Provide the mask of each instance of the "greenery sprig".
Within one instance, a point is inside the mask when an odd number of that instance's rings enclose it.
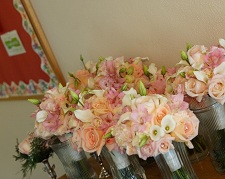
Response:
[[[22,162],[22,169],[20,170],[23,174],[23,178],[25,178],[29,171],[31,175],[31,173],[36,167],[37,164],[42,162],[44,159],[48,159],[51,155],[52,157],[53,152],[51,148],[47,146],[47,141],[41,138],[35,137],[34,137],[31,142],[31,149],[29,155],[21,153],[19,150],[19,143],[17,138],[17,143],[15,147],[16,151],[17,154],[12,156],[15,158],[15,161],[19,161]]]

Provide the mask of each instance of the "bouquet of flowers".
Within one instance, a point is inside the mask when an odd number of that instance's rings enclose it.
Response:
[[[194,114],[188,109],[188,103],[183,101],[184,96],[182,94],[165,96],[164,93],[168,90],[167,79],[175,74],[175,68],[165,68],[164,66],[159,70],[154,63],[150,63],[149,58],[142,58],[138,57],[125,60],[123,56],[115,59],[111,57],[105,58],[100,58],[97,63],[90,61],[85,64],[82,55],[81,60],[84,65],[84,69],[79,70],[73,73],[69,73],[69,78],[68,83],[64,86],[60,85],[45,92],[44,96],[41,100],[31,99],[29,101],[36,105],[38,109],[31,115],[35,119],[34,136],[46,140],[50,140],[56,137],[62,141],[68,140],[67,134],[72,134],[70,141],[73,146],[74,150],[100,154],[105,145],[109,151],[118,151],[121,153],[125,152],[129,155],[137,154],[141,158],[145,159],[151,156],[155,156],[161,153],[165,154],[174,148],[172,141],[183,142],[191,148],[193,147],[190,141],[198,134],[198,120]]]
[[[162,153],[172,172],[181,175],[186,175],[184,170],[182,169],[182,165],[174,152],[172,158],[168,159],[167,156],[171,154],[174,148],[172,141],[181,142],[185,142],[188,147],[193,148],[191,141],[198,133],[199,120],[197,118],[188,107],[188,103],[184,102],[182,94],[164,97],[164,96],[155,94],[143,96],[137,94],[135,90],[132,89],[127,91],[123,98],[123,105],[126,105],[128,109],[127,112],[123,113],[117,123],[106,136],[113,137],[120,149],[124,149],[128,155],[137,154],[141,158],[146,160],[148,157],[155,156]],[[172,162],[168,160],[174,160]]]
[[[52,149],[48,146],[48,141],[44,140],[45,139],[39,138],[34,136],[33,133],[30,133],[20,144],[17,139],[17,145],[15,146],[17,154],[13,156],[17,162],[18,161],[23,162],[22,164],[22,168],[21,170],[23,174],[23,178],[25,178],[29,171],[30,173],[37,167],[35,166],[39,163],[43,163],[46,167],[46,169],[49,175],[50,176],[55,179],[56,178],[56,174],[54,170],[54,165],[52,168],[50,165],[48,161],[48,159],[53,153]]]
[[[218,46],[205,47],[204,45],[196,45],[192,46],[188,44],[187,47],[187,51],[181,51],[181,56],[182,60],[177,64],[177,68],[176,72],[168,79],[168,85],[167,92],[172,93],[182,93],[192,98],[194,98],[199,102],[202,100],[203,96],[208,95],[214,99],[219,103],[224,104],[225,100],[225,90],[224,92],[225,84],[225,70],[224,72],[225,64],[225,40],[221,39],[220,38]]]
[[[168,77],[167,84],[167,92],[174,94],[182,93],[186,96],[185,100],[189,102],[190,108],[197,116],[201,122],[200,128],[202,128],[203,134],[208,146],[210,154],[214,164],[215,168],[221,173],[225,174],[225,149],[223,143],[225,136],[225,117],[224,107],[225,97],[225,39],[219,39],[219,44],[208,47],[201,45],[196,45],[192,46],[188,44],[186,51],[181,51],[181,57],[182,59],[177,65],[176,73]]]

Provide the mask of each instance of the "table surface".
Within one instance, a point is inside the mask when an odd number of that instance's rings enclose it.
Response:
[[[209,156],[205,158],[198,162],[192,163],[192,165],[199,179],[225,179],[225,175],[222,175],[216,172],[216,171],[212,165]],[[152,179],[162,179],[160,172],[155,162],[152,164],[147,164],[143,166],[145,170],[147,178]],[[91,164],[95,171],[99,174],[100,168],[97,162],[91,157],[89,160]],[[66,175],[64,175],[58,178],[59,179],[67,179]],[[112,177],[108,177],[107,179],[112,179]]]

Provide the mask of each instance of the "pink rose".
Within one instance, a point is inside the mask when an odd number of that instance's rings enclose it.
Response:
[[[196,79],[192,78],[191,78],[186,82],[185,83],[185,90],[187,94],[191,97],[197,98],[195,99],[200,102],[201,101],[203,96],[205,95],[207,91],[207,87],[205,83]]]
[[[223,105],[225,101],[225,76],[221,75],[217,75],[213,77],[209,82],[208,92],[211,97],[215,99],[215,100]]]
[[[145,160],[149,157],[152,156],[154,151],[152,147],[152,143],[149,142],[145,144],[145,145],[140,148],[138,146],[137,151],[138,156],[144,160]]]
[[[172,143],[172,142],[174,139],[175,138],[170,136],[170,135],[167,134],[163,136],[160,140],[156,141],[156,147],[155,154],[153,155],[157,155],[159,153],[165,154],[166,153],[171,149],[175,148],[174,147]]]
[[[59,106],[55,101],[54,99],[50,98],[47,99],[40,104],[40,108],[47,111],[58,111],[59,110]]]
[[[89,152],[93,152],[97,151],[98,155],[100,154],[102,148],[105,143],[105,140],[103,140],[103,135],[104,135],[103,131],[100,130],[95,128],[94,126],[90,125],[83,127],[81,133],[82,143],[82,147],[84,151]]]
[[[206,54],[204,52],[206,51],[206,47],[205,47],[202,45],[196,45],[194,46],[190,49],[189,49],[187,53],[189,62],[192,67],[199,70],[200,69],[204,66],[204,62]]]
[[[19,147],[18,145],[19,151],[20,153],[29,155],[29,154],[31,150],[31,142],[32,140],[30,136],[29,136],[23,140],[19,145]]]

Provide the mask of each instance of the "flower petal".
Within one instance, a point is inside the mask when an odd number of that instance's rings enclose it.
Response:
[[[76,110],[75,109],[74,113],[77,119],[81,120],[83,122],[90,122],[94,119],[95,115],[94,116],[90,109],[84,110],[78,110],[80,109]]]

